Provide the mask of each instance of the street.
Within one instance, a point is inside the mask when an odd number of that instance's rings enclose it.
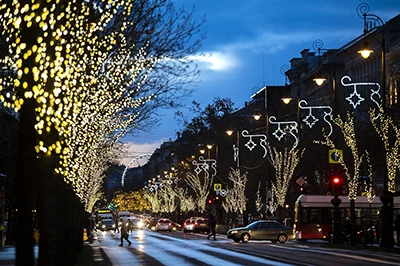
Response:
[[[246,265],[400,265],[400,254],[388,253],[364,250],[351,250],[328,247],[323,247],[313,243],[299,243],[292,241],[282,244],[273,244],[269,241],[251,241],[247,244],[237,243],[227,239],[225,235],[217,235],[217,241],[207,240],[206,234],[196,234],[179,232],[154,232],[147,230],[139,230],[131,233],[129,238],[134,243],[128,248],[126,241],[123,247],[119,247],[119,234],[115,234],[111,231],[103,232],[98,231],[98,239],[92,244],[93,250],[103,251],[113,266],[124,265]]]

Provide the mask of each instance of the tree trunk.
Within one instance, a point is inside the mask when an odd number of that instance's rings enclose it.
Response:
[[[16,227],[16,266],[28,266],[34,264],[32,236],[33,232],[33,219],[32,215],[33,201],[33,193],[32,189],[34,174],[35,162],[37,161],[35,147],[35,139],[36,133],[34,128],[35,120],[35,99],[25,99],[25,103],[20,111],[20,125],[19,132],[17,161],[16,184],[16,206],[17,210],[16,215],[17,220]]]
[[[350,215],[351,223],[350,221],[351,227],[351,245],[357,245],[357,238],[356,225],[355,208],[355,201],[356,200],[352,199],[350,201]]]

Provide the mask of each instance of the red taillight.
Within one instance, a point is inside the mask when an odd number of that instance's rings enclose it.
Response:
[[[168,226],[171,226],[173,224],[169,223]]]
[[[185,221],[184,226],[186,226],[187,225]]]
[[[199,223],[195,222],[195,226],[199,225],[197,224]]]

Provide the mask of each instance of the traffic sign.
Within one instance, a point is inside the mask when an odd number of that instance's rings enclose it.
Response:
[[[329,152],[329,164],[340,164],[340,160],[343,159],[343,150],[339,149],[330,149]]]
[[[220,191],[222,188],[222,184],[220,183],[215,183],[214,186],[214,191]]]

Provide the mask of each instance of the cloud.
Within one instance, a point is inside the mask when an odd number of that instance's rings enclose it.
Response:
[[[311,32],[309,31],[305,32],[301,31],[293,32],[281,33],[277,33],[269,31],[265,31],[252,38],[248,38],[234,42],[225,46],[224,49],[233,53],[233,51],[239,52],[242,51],[258,52],[261,51],[272,54],[276,54],[289,47],[295,44],[304,43],[308,43],[312,44],[313,41],[317,39],[326,39],[326,40],[335,38],[350,39],[360,34],[360,31],[350,30],[342,30],[340,31]]]
[[[142,166],[147,163],[147,160],[152,153],[158,148],[162,145],[162,140],[160,140],[152,143],[145,143],[141,144],[135,143],[131,141],[126,142],[125,144],[128,150],[126,156],[120,159],[120,164],[127,166],[131,163],[129,167],[130,168],[134,168],[140,166],[138,165]]]
[[[234,55],[230,53],[222,51],[216,51],[212,52],[206,52],[202,54],[193,55],[188,57],[189,60],[192,60],[196,62],[201,69],[206,69],[214,71],[225,71],[229,70],[238,66],[238,61]]]

